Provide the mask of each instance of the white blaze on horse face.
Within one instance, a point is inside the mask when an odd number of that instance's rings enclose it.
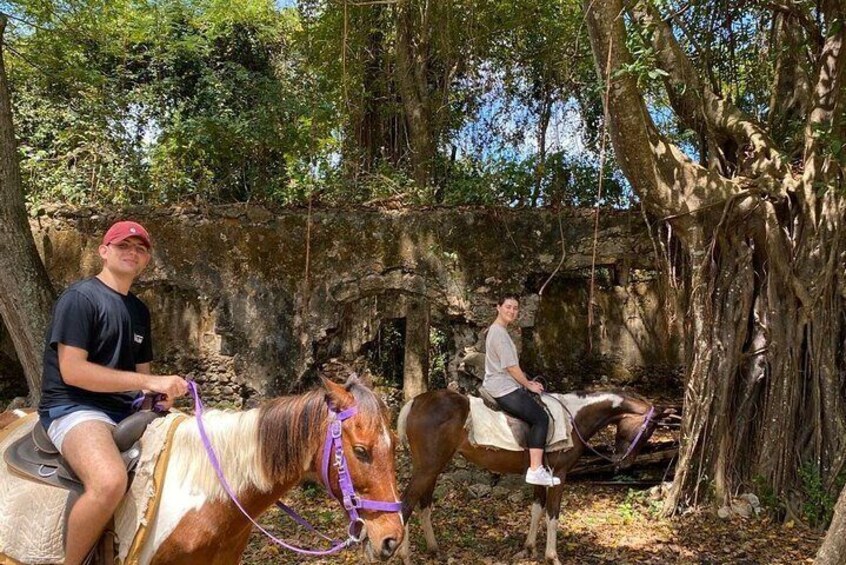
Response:
[[[387,426],[383,423],[383,432],[380,439],[386,452],[390,453],[391,449],[392,441],[392,437],[390,432]],[[395,489],[395,483],[390,485],[391,487],[391,493],[394,498],[393,502],[400,502],[399,498]]]
[[[381,441],[385,450],[390,451],[391,447],[391,435],[386,425],[383,424],[383,432],[381,436]]]
[[[22,418],[28,415],[27,414],[25,411],[18,409],[14,409],[13,412],[18,418]]]
[[[392,439],[391,434],[387,426],[383,423],[383,432],[380,439],[383,444],[384,449],[388,452],[390,452],[392,443]],[[395,482],[390,485],[391,495],[393,498],[393,502],[401,502],[395,489]],[[402,524],[405,524],[402,513],[400,513],[400,519]]]
[[[381,440],[384,445],[385,450],[390,452],[391,448],[391,432],[385,424],[382,424],[382,436]],[[400,502],[399,496],[397,496],[396,483],[392,483],[391,486],[391,494],[394,498],[393,502]],[[405,520],[403,520],[401,511],[400,514],[400,522],[405,525]]]
[[[591,394],[583,396],[572,393],[562,395],[558,395],[570,411],[574,419],[577,418],[579,411],[585,407],[590,406],[599,402],[610,401],[613,407],[616,408],[622,404],[623,398],[619,395],[612,393],[603,393]]]

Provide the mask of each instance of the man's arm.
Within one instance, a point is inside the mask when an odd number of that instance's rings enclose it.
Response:
[[[150,363],[136,365],[137,372],[116,370],[88,361],[88,352],[84,349],[59,343],[57,347],[60,373],[66,384],[94,392],[112,393],[139,390],[147,390],[164,394],[169,398],[174,398],[184,395],[187,391],[187,386],[184,379],[176,375],[158,376],[150,375]],[[139,367],[144,370],[138,371]]]
[[[88,352],[84,349],[59,343],[58,350],[59,369],[63,380],[70,385],[94,392],[111,393],[145,389],[147,384],[148,376],[134,372],[117,370],[88,361]]]

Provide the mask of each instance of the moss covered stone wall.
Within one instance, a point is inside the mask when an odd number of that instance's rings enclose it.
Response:
[[[142,208],[113,212],[47,207],[31,222],[36,241],[57,289],[99,270],[98,238],[113,220],[129,218],[143,222],[155,240],[154,260],[134,290],[149,304],[154,317],[154,338],[159,370],[174,370],[208,382],[208,393],[239,406],[252,396],[294,389],[313,378],[315,366],[333,357],[358,362],[380,341],[386,322],[405,319],[409,304],[428,304],[430,324],[446,338],[437,354],[449,380],[465,379],[477,369],[475,352],[483,347],[483,331],[493,319],[496,296],[505,291],[521,295],[522,313],[514,333],[525,369],[565,387],[580,387],[597,381],[630,382],[653,372],[676,370],[681,360],[677,324],[664,310],[653,274],[653,248],[640,213],[602,212],[597,239],[593,330],[588,332],[587,319],[590,272],[594,248],[594,210],[566,209],[561,211],[470,208],[383,210],[370,208],[269,211],[260,207],[228,206],[213,208]]]

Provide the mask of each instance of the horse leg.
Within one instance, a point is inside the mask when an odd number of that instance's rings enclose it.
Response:
[[[531,514],[529,530],[527,537],[525,541],[523,550],[516,555],[514,559],[528,559],[534,556],[536,548],[536,542],[540,521],[544,514],[544,507],[545,509],[547,495],[545,487],[535,486],[533,502],[531,506]]]
[[[450,457],[433,469],[426,469],[425,475],[413,471],[410,483],[403,496],[403,514],[406,530],[406,534],[399,550],[400,555],[405,563],[410,563],[410,546],[409,525],[411,515],[415,507],[420,506],[420,520],[429,553],[436,554],[439,548],[435,537],[431,519],[431,514],[434,490],[439,476],[449,461]]]
[[[555,565],[560,565],[560,562],[557,551],[557,528],[565,477],[562,474],[560,485],[550,488],[547,494],[546,505],[547,529],[547,540],[545,554],[546,561]]]
[[[460,442],[458,434],[447,434],[441,435],[428,432],[427,437],[449,438],[439,443],[423,441],[417,442],[409,435],[412,458],[412,476],[410,482],[403,495],[403,518],[406,525],[406,534],[400,548],[399,553],[405,563],[410,563],[410,548],[409,523],[412,512],[419,504],[420,510],[420,520],[429,553],[436,554],[439,549],[434,533],[431,518],[433,495],[438,478],[454,455]]]

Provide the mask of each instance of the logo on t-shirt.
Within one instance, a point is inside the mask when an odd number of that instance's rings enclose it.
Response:
[[[133,334],[134,338],[134,342],[139,344],[143,342],[143,335],[137,334]]]

